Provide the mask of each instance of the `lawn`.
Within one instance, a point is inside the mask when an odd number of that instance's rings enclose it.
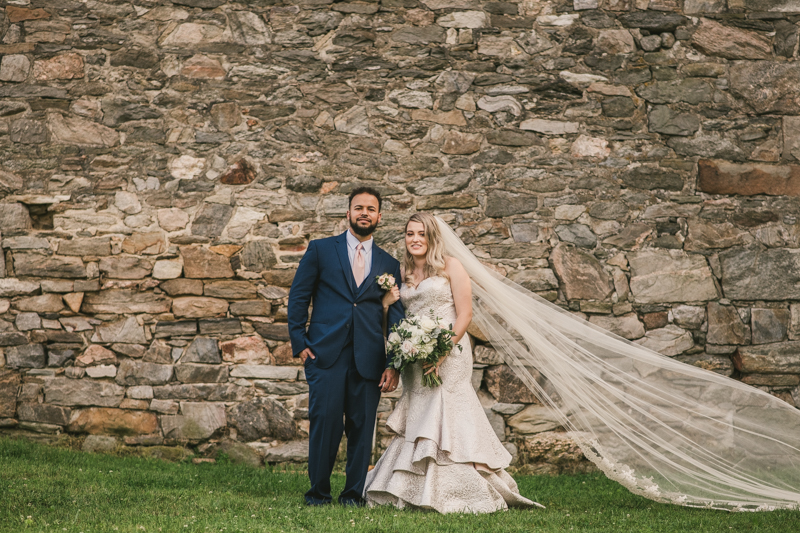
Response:
[[[398,511],[392,508],[347,508],[336,505],[323,508],[305,508],[300,497],[308,486],[304,472],[278,467],[259,469],[222,462],[214,464],[177,463],[83,453],[31,443],[23,440],[0,439],[0,532],[44,531],[91,532],[235,532],[239,531],[292,532],[300,531],[329,532],[349,531],[360,532],[500,531],[504,532],[553,531],[708,532],[747,531],[788,533],[800,530],[800,512],[738,513],[699,510],[659,504],[633,495],[601,475],[559,476],[517,476],[523,494],[547,506],[547,510],[514,510],[487,515],[440,515],[428,512]],[[342,487],[345,479],[338,473],[334,479],[334,494]]]

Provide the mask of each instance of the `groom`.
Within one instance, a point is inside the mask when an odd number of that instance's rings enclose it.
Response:
[[[351,191],[347,213],[350,229],[338,236],[311,241],[298,267],[289,295],[288,322],[293,353],[303,361],[309,392],[310,439],[308,468],[311,487],[304,497],[308,506],[332,503],[330,478],[343,432],[347,435],[346,484],[338,499],[341,504],[364,505],[362,495],[370,458],[376,413],[381,393],[396,390],[399,378],[398,371],[388,368],[382,324],[384,292],[375,281],[376,276],[388,272],[400,283],[399,262],[374,244],[372,234],[380,221],[381,198],[379,192],[369,187],[361,187]],[[388,310],[388,327],[404,318],[402,303],[396,302]],[[313,311],[307,328],[309,305],[313,300]]]

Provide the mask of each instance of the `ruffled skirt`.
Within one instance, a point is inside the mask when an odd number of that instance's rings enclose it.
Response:
[[[541,506],[521,496],[514,480],[504,469],[510,464],[511,456],[496,436],[470,383],[471,353],[446,358],[440,372],[444,382],[442,386],[431,388],[421,386],[421,368],[411,367],[402,375],[404,391],[394,411],[387,421],[387,425],[396,435],[374,469],[368,473],[365,486],[365,497],[370,505],[390,504],[400,508],[408,507],[433,510],[443,513],[488,513],[513,507]]]

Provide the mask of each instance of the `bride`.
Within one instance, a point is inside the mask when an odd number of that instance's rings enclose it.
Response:
[[[543,404],[549,407],[586,456],[609,477],[637,494],[656,501],[705,508],[757,511],[800,507],[800,411],[772,395],[729,378],[672,359],[617,336],[575,316],[483,266],[442,219],[423,213],[413,215],[406,225],[405,285],[385,294],[384,307],[400,298],[409,314],[422,314],[432,308],[439,317],[454,323],[455,339],[460,346],[429,369],[412,366],[403,374],[403,394],[386,424],[397,435],[367,478],[364,494],[369,503],[434,509],[440,512],[490,512],[513,506],[538,506],[520,495],[513,480],[504,470],[511,458],[496,437],[471,386],[471,348],[464,334],[471,320],[483,332],[508,365]],[[438,372],[444,383],[435,389],[421,386],[421,372]],[[533,377],[541,374],[549,381],[546,389]]]
[[[420,213],[410,216],[405,235],[406,252],[402,290],[395,287],[384,296],[384,310],[400,298],[408,314],[420,316],[431,311],[446,324],[453,324],[454,343],[461,345],[429,369],[415,364],[402,374],[403,394],[386,424],[396,435],[374,469],[367,474],[364,497],[372,504],[393,504],[399,508],[410,507],[433,509],[442,513],[457,512],[486,513],[508,508],[538,505],[521,496],[513,479],[503,469],[510,464],[511,456],[495,434],[471,385],[472,353],[466,331],[472,319],[472,294],[469,276],[457,258],[445,257],[436,219],[432,215]],[[436,388],[422,385],[422,372],[436,372],[444,383]]]

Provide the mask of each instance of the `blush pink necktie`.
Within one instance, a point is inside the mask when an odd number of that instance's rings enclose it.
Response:
[[[353,273],[355,281],[357,286],[360,286],[363,281],[365,269],[365,262],[364,257],[362,253],[363,245],[359,243],[356,248],[356,251],[353,263]]]

